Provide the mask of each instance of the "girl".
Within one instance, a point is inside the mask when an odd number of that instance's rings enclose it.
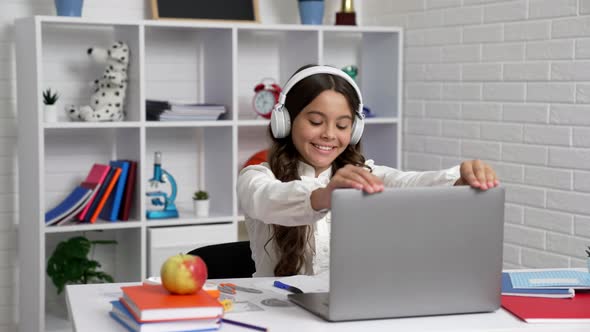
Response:
[[[387,187],[454,185],[468,185],[483,190],[497,186],[499,181],[491,167],[479,160],[468,161],[447,170],[423,172],[404,172],[384,166],[376,166],[372,160],[366,160],[361,153],[359,141],[363,131],[362,98],[360,91],[352,79],[339,69],[325,66],[305,66],[298,70],[285,85],[278,104],[273,111],[270,128],[272,142],[267,163],[245,167],[239,174],[237,187],[239,203],[245,214],[245,220],[256,269],[254,277],[273,276],[285,276],[297,274],[316,274],[329,269],[330,202],[332,191],[337,188],[355,188],[370,193],[380,192]]]

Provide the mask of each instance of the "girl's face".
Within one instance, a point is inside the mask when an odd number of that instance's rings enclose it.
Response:
[[[331,167],[332,162],[346,149],[350,142],[353,120],[353,114],[348,103],[346,98],[342,94],[332,90],[325,90],[314,99],[295,117],[292,127],[292,140],[303,161],[314,167],[317,175]]]

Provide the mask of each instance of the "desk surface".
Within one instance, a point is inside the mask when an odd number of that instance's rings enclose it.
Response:
[[[280,303],[286,303],[288,292],[272,287],[272,282],[277,278],[252,278],[249,279],[211,280],[215,283],[224,282],[232,282],[240,286],[256,288],[263,291],[263,294],[242,293],[236,295],[236,310],[225,315],[229,319],[265,327],[272,331],[357,331],[361,330],[396,331],[514,331],[536,332],[541,331],[586,332],[590,331],[590,323],[546,324],[526,324],[502,309],[491,313],[377,320],[333,323],[327,322],[295,305],[285,307],[265,305],[267,299],[274,298]],[[120,287],[124,285],[132,285],[140,283],[117,283],[109,284],[74,285],[67,286],[67,300],[70,317],[76,332],[100,331],[127,332],[124,328],[112,319],[108,313],[111,309],[110,301],[118,299],[121,295]],[[224,324],[219,331],[249,331],[245,328]]]

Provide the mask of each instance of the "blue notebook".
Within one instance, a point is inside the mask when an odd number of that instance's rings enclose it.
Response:
[[[510,272],[509,274],[512,284],[516,288],[542,288],[546,287],[551,288],[563,288],[586,289],[590,288],[590,273],[585,272],[561,269],[557,269],[553,270],[524,271],[520,272]]]
[[[75,211],[81,204],[85,203],[89,196],[90,196],[94,190],[80,186],[77,186],[63,201],[49,211],[45,213],[45,224],[48,226],[53,224],[59,221],[64,218],[73,211]]]
[[[112,168],[116,167],[121,169],[121,172],[117,182],[116,186],[113,191],[110,195],[107,201],[100,214],[100,218],[105,220],[114,221],[118,220],[118,216],[122,202],[126,184],[129,167],[129,162],[125,161],[111,161],[110,165]]]
[[[537,289],[519,289],[513,287],[509,273],[503,271],[502,276],[502,295],[520,296],[533,297],[556,298],[570,298],[574,297],[575,293],[573,289],[557,289],[553,288]]]
[[[190,320],[180,320],[162,321],[150,323],[141,323],[137,322],[123,304],[119,301],[111,301],[112,309],[109,313],[112,318],[118,322],[128,330],[132,332],[144,332],[148,331],[153,332],[163,331],[172,332],[192,332],[211,331],[218,330],[220,326],[220,320],[216,318],[214,319]]]

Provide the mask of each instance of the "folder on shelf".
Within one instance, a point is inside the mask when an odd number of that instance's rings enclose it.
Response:
[[[160,331],[164,331],[168,332],[172,331],[206,331],[219,329],[220,325],[220,321],[218,318],[208,319],[181,320],[163,321],[144,323],[138,322],[125,306],[119,301],[111,301],[112,307],[110,314],[110,316],[129,330],[138,332],[147,331],[153,332]]]
[[[129,162],[123,161],[111,161],[110,164],[111,167],[117,167],[121,169],[120,175],[117,181],[116,180],[116,185],[112,193],[109,195],[105,205],[100,213],[100,218],[106,220],[113,221],[117,220],[123,196],[127,178],[129,166]]]
[[[87,176],[84,182],[89,183],[96,183],[98,184],[93,193],[84,207],[77,217],[78,221],[83,221],[91,205],[95,199],[103,182],[109,171],[110,166],[102,164],[97,164],[95,163],[92,167]]]
[[[502,276],[502,295],[521,296],[534,297],[557,298],[570,298],[574,297],[575,293],[573,289],[545,288],[547,289],[524,289],[514,288],[510,279],[509,273],[503,271]]]
[[[121,207],[119,213],[119,220],[124,221],[128,220],[133,201],[133,197],[135,190],[135,185],[137,169],[137,162],[132,160],[126,160],[129,164],[129,168],[123,197]]]
[[[522,297],[524,296],[510,296],[502,295],[501,303],[504,308],[519,318],[529,323],[562,322],[590,322],[590,293],[579,293],[573,298],[562,299],[556,298]]]

